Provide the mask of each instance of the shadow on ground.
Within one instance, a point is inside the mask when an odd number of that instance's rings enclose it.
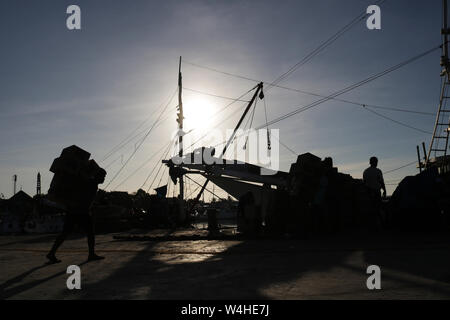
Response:
[[[245,240],[227,244],[225,250],[219,250],[215,253],[209,249],[215,246],[223,247],[224,243],[219,241],[180,241],[176,245],[183,250],[171,250],[170,243],[155,241],[140,241],[138,250],[128,258],[106,253],[107,260],[98,263],[96,272],[104,272],[103,276],[98,278],[92,270],[90,281],[83,283],[83,289],[75,297],[83,299],[269,299],[293,299],[307,298],[310,292],[319,292],[323,286],[324,297],[340,298],[339,294],[333,297],[333,292],[348,292],[354,298],[366,298],[366,266],[373,264],[379,265],[384,270],[389,270],[389,274],[384,274],[383,279],[388,280],[400,287],[439,293],[443,297],[450,298],[450,256],[447,234],[430,243],[427,236],[411,238],[411,236],[381,237],[375,239],[367,235],[363,237],[331,238],[300,240]],[[0,285],[0,295],[2,299],[9,298],[64,274],[65,270],[27,283],[14,286],[45,266],[39,265],[11,279]],[[113,241],[109,243],[110,248],[119,247],[124,241]],[[123,263],[110,268],[120,257]],[[161,247],[169,250],[161,255]],[[376,298],[384,298],[381,292]],[[123,255],[119,250],[115,255]],[[353,258],[357,254],[360,260]],[[314,298],[321,296],[310,295]]]

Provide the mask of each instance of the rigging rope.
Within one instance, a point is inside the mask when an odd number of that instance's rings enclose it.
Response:
[[[415,164],[417,164],[417,161],[413,161],[413,162],[406,164],[391,170],[387,171],[386,171],[382,174],[386,175],[399,170],[412,165]]]
[[[417,131],[428,134],[430,134],[432,133],[427,131],[404,123],[397,120],[391,118],[375,111],[365,108],[363,109],[374,114],[378,116],[393,122],[400,125]]]
[[[211,117],[211,119],[213,119],[218,116],[218,115],[224,111],[229,107],[238,101],[243,97],[256,88],[254,86],[253,88],[249,90],[240,96],[220,110]],[[211,133],[209,132],[205,133],[205,134],[195,141],[189,146],[184,148],[186,150],[190,148],[192,150],[194,145],[205,138],[207,136]],[[234,113],[232,114],[224,120],[221,121],[222,123],[226,121],[233,116],[234,116]],[[245,105],[241,107],[241,108],[245,107]],[[192,131],[193,131],[196,129],[194,128]]]
[[[125,163],[124,163],[120,169],[109,182],[106,186],[105,191],[108,187],[118,176],[130,161],[142,145],[143,143],[150,134],[158,121],[159,121],[163,114],[167,109],[174,97],[176,92],[175,92],[160,114],[153,124],[139,144],[137,148],[133,151]]]
[[[153,168],[152,170],[147,176],[144,182],[141,186],[140,188],[143,189],[148,180],[151,176],[158,165],[158,164],[162,164],[162,160],[165,156],[164,152],[163,154],[162,152],[161,156],[156,164]],[[167,146],[167,151],[170,151],[170,147],[172,146],[172,140],[168,147]],[[173,143],[175,143],[174,141]]]
[[[365,19],[367,15],[366,9],[351,21],[325,41],[301,60],[280,76],[271,83],[265,91],[269,90],[272,86],[277,84],[284,80],[294,72],[304,65],[312,59],[327,47],[333,43],[353,27],[359,22]],[[387,0],[378,0],[375,4],[379,5],[385,2]]]
[[[383,71],[368,77],[367,78],[347,87],[344,88],[332,94],[300,108],[270,121],[269,120],[269,125],[276,123],[300,113],[309,109],[315,107],[336,97],[360,87],[379,78],[399,69],[439,49],[440,49],[440,45],[432,48],[413,57],[406,60]]]
[[[172,144],[172,141],[169,141],[168,145],[165,145],[156,152],[154,153],[137,168],[133,173],[128,176],[119,184],[113,189],[116,190],[118,188],[127,181],[133,176],[146,165],[158,154]]]
[[[217,97],[215,98],[220,98],[228,100],[244,102],[248,103],[249,102],[248,100],[244,100],[223,96],[206,92],[189,88],[183,87],[183,89],[189,91],[200,94],[208,96]]]
[[[429,54],[441,48],[441,45],[432,48],[415,56],[393,66],[383,71],[368,77],[354,84],[344,88],[330,95],[306,105],[272,120],[265,124],[259,126],[255,128],[257,130],[284,120],[293,116],[297,114],[305,111],[322,104],[336,97],[360,87],[379,78],[399,69]],[[216,147],[226,143],[226,141],[216,145]]]
[[[152,118],[154,113],[153,113],[141,123],[124,139],[104,156],[100,162],[102,162],[109,158],[111,156],[125,145],[127,144],[137,136],[137,135],[133,136],[134,135],[133,134],[148,121]],[[157,109],[155,113],[161,109],[165,105],[164,101]],[[176,87],[174,95],[175,93],[176,95],[177,89]],[[130,138],[132,136],[134,137],[132,137],[130,141]],[[139,133],[142,134],[142,133],[143,132]],[[146,131],[145,129],[144,132]]]
[[[165,165],[161,162],[162,160],[161,158],[159,168],[153,180],[152,181],[152,182],[147,190],[147,194],[152,187],[156,179],[157,178],[162,166]],[[170,146],[167,151],[163,156],[163,158],[166,158],[167,156],[170,151]]]
[[[226,200],[222,198],[217,195],[216,194],[205,187],[204,190],[208,191],[210,193],[214,196],[215,196],[220,199],[222,200]],[[196,184],[201,187],[203,187],[203,186],[188,176],[186,175],[185,177],[190,180],[194,182]]]

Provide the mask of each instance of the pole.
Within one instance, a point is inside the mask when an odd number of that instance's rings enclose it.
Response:
[[[17,174],[13,175],[13,195],[17,194],[16,193],[17,176],[18,175],[15,175]]]
[[[422,172],[422,166],[420,156],[420,150],[418,144],[417,147],[417,152],[418,160],[419,172]]]
[[[254,94],[252,98],[246,108],[243,114],[237,124],[233,132],[224,148],[220,157],[221,159],[225,154],[227,149],[233,140],[236,133],[250,108],[256,99],[256,98],[263,87],[263,82],[262,82],[257,85],[257,89]]]
[[[442,54],[443,54],[442,59],[443,60],[441,63],[444,68],[446,78],[449,79],[450,74],[448,69],[449,65],[448,46],[448,22],[447,24],[448,11],[447,0],[443,0],[443,27],[441,32],[443,37]]]
[[[428,161],[426,150],[425,142],[422,142],[422,144],[424,155],[424,163],[427,163]]]
[[[180,159],[183,155],[183,114],[182,91],[182,79],[181,66],[182,58],[180,55],[179,62],[178,87],[178,119],[177,119],[179,131],[179,153]],[[179,181],[179,194],[180,208],[179,206],[180,211],[179,218],[182,223],[185,219],[184,206],[184,185],[183,176],[180,176]]]
[[[41,177],[40,172],[38,172],[37,177],[37,188],[36,193],[37,195],[41,195]]]
[[[443,0],[443,28],[442,32],[443,36],[443,53],[445,58],[448,58],[448,32],[447,27],[448,29],[447,20],[447,9],[448,11],[447,4],[447,0]]]

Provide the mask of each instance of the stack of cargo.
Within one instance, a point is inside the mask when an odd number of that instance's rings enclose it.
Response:
[[[337,169],[333,167],[332,158],[322,159],[310,153],[306,153],[298,156],[297,161],[290,166],[288,186],[285,190],[278,190],[274,192],[274,201],[270,204],[269,215],[266,220],[267,229],[273,233],[283,233],[307,236],[313,234],[335,233],[341,231],[347,231],[353,229],[364,228],[377,223],[377,218],[370,209],[370,200],[366,189],[361,180],[353,179],[350,175],[339,173]]]
[[[96,162],[90,158],[90,153],[74,145],[63,149],[60,157],[55,159],[50,169],[54,174],[48,194],[49,199],[55,201],[64,206],[66,210],[77,211],[84,211],[89,210],[91,204],[95,198],[97,190],[98,184],[103,183],[106,175],[106,171],[98,166]]]
[[[392,195],[389,205],[389,218],[390,226],[397,229],[430,231],[441,229],[448,229],[450,226],[450,173],[439,173],[438,167],[431,167],[414,176],[410,176],[406,177],[401,181]]]

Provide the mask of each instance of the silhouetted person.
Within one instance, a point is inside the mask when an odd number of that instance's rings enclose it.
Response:
[[[64,206],[66,214],[62,233],[56,238],[55,242],[47,256],[51,263],[56,263],[61,261],[56,258],[56,252],[67,237],[73,230],[76,225],[82,226],[87,234],[89,252],[88,261],[99,260],[104,258],[95,254],[95,241],[93,221],[90,210],[92,204],[96,196],[98,185],[104,182],[106,171],[98,166],[93,160],[87,160],[90,154],[75,146],[63,150],[61,157],[56,159],[50,170],[55,173],[49,191],[49,196]]]
[[[104,259],[104,257],[98,256],[95,252],[95,244],[94,225],[90,210],[90,206],[94,199],[97,191],[97,181],[84,181],[85,188],[77,201],[66,206],[67,209],[62,233],[58,235],[53,246],[47,256],[51,263],[56,263],[61,261],[56,258],[56,252],[57,250],[73,230],[76,225],[82,227],[85,231],[87,235],[88,245],[89,250],[88,261],[91,261]]]
[[[386,197],[386,190],[382,172],[381,170],[377,168],[378,160],[376,157],[370,157],[370,167],[365,170],[363,174],[363,180],[365,184],[369,190],[372,201],[375,209],[378,215],[380,213],[381,203],[381,190],[383,190],[383,197]]]

